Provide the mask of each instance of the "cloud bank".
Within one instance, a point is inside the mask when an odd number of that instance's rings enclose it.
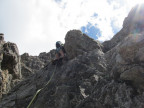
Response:
[[[0,20],[0,32],[4,33],[5,35],[5,40],[13,42],[17,44],[20,52],[20,54],[27,52],[31,54],[32,55],[37,55],[41,52],[48,52],[52,49],[55,48],[55,43],[56,41],[60,41],[64,42],[64,38],[66,34],[69,30],[76,29],[82,30],[82,27],[85,27],[85,32],[92,32],[95,28],[100,32],[98,33],[94,33],[92,34],[97,34],[95,39],[98,39],[99,41],[103,41],[111,39],[113,35],[121,29],[124,18],[125,18],[132,7],[135,3],[134,2],[130,5],[131,1],[129,0],[99,0],[101,1],[95,0],[1,0],[0,3],[0,11],[1,15]],[[93,28],[93,29],[92,31],[88,28],[90,23]]]

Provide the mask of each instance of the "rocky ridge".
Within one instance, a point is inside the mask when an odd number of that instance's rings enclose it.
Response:
[[[14,86],[18,84],[18,82],[22,81],[23,80],[29,76],[34,74],[45,66],[50,60],[54,58],[55,54],[55,50],[52,50],[48,53],[44,52],[39,54],[39,56],[31,56],[27,53],[22,54],[24,55],[19,55],[19,52],[16,44],[9,42],[5,42],[4,39],[4,34],[1,33],[0,36],[0,99],[10,91]]]
[[[7,42],[4,41],[4,34],[0,34],[0,93],[1,97],[0,98],[2,98],[2,95],[7,94],[11,89],[12,88],[19,82],[22,77],[21,74],[21,65],[20,58],[17,46],[13,43]]]
[[[102,44],[90,38],[78,30],[74,30],[70,31],[66,34],[65,43],[65,48],[67,53],[69,57],[69,61],[65,62],[62,66],[57,67],[52,65],[49,60],[45,62],[35,62],[34,59],[37,59],[37,61],[41,61],[46,59],[42,59],[36,57],[31,57],[27,54],[23,55],[23,63],[29,68],[35,70],[35,65],[30,64],[37,63],[42,64],[39,68],[44,67],[34,73],[36,74],[31,75],[17,85],[4,97],[0,103],[0,108],[25,108],[29,103],[38,89],[42,88],[51,78],[51,80],[49,84],[42,90],[40,92],[32,104],[30,108],[143,108],[144,106],[144,48],[144,31],[143,33],[144,25],[144,15],[140,13],[144,13],[144,5],[136,5],[131,11],[124,21],[122,30],[115,35],[110,41],[107,41]],[[45,53],[41,55],[41,58],[46,54]],[[27,61],[32,61],[28,65]],[[48,64],[44,66],[43,63]],[[49,56],[44,56],[44,58]]]
[[[144,17],[143,12],[144,8],[144,4],[140,4],[142,5],[137,5],[131,9],[131,10],[128,15],[124,20],[123,24],[123,28],[111,39],[112,40],[106,41],[103,43],[104,47],[104,52],[106,52],[113,48],[114,47],[126,37],[130,34],[135,34],[143,31],[144,29],[144,23],[143,21]]]
[[[48,63],[53,59],[55,58],[55,50],[52,50],[48,53],[44,52],[39,54],[39,56],[31,56],[27,53],[23,53],[25,54],[21,55],[21,59],[22,73],[23,78],[26,78],[31,75],[43,68]]]

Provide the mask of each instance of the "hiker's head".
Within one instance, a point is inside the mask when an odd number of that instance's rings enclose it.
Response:
[[[56,44],[56,48],[59,48],[61,46],[61,42],[59,41],[57,41]]]

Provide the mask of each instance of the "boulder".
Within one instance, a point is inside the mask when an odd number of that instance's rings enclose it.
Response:
[[[86,52],[87,52],[91,51],[95,49],[99,49],[102,50],[102,44],[101,46],[100,42],[96,41],[85,34],[84,35],[81,31],[77,30],[73,30],[69,31],[66,35],[65,40],[65,44],[64,46],[67,53],[69,59],[71,59],[78,56],[79,55],[81,55],[85,53]]]

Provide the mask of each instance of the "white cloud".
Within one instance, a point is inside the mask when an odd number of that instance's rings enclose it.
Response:
[[[119,29],[123,26],[122,25],[124,19],[127,15],[131,8],[128,4],[130,0],[125,0],[128,1],[122,0],[99,0],[101,1],[95,0],[62,0],[57,2],[54,0],[24,0],[26,1],[20,0],[4,0],[0,1],[0,12],[2,16],[0,19],[0,23],[2,23],[2,25],[0,25],[1,32],[5,33],[5,39],[9,41],[14,42],[17,44],[20,51],[20,54],[27,52],[33,55],[37,55],[41,52],[47,51],[45,52],[47,52],[52,49],[55,48],[55,42],[58,40],[64,42],[64,39],[67,32],[72,29],[79,29],[83,26],[86,26],[89,22],[99,28],[101,32],[102,37],[99,37],[99,40],[102,41],[110,39],[114,34],[111,26],[112,20],[113,22],[114,27],[115,27]],[[96,12],[99,15],[96,17],[92,17]]]

